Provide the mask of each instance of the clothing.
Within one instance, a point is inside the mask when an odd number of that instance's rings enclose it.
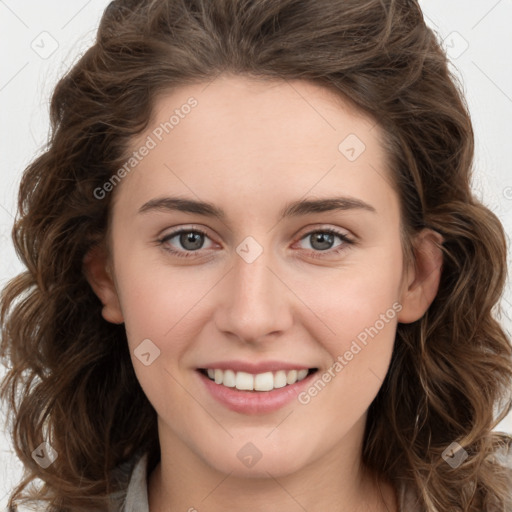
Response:
[[[147,454],[144,454],[135,465],[132,473],[130,479],[126,494],[126,500],[122,512],[149,512],[147,485],[148,474],[147,476],[147,462],[148,458]]]
[[[149,512],[147,486],[147,454],[143,454],[138,460],[134,466],[126,493],[126,498],[121,512]],[[421,512],[416,502],[416,497],[412,490],[406,490],[403,486],[398,490],[399,512]]]

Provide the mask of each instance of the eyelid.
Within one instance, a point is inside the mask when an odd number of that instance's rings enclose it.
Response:
[[[351,233],[338,227],[334,227],[330,225],[319,225],[306,227],[298,237],[294,245],[300,242],[315,233],[321,232],[331,234],[340,238],[342,242],[339,246],[323,251],[308,250],[311,256],[318,258],[326,257],[338,254],[358,242]],[[185,232],[198,232],[208,238],[214,243],[216,243],[209,234],[207,229],[202,226],[193,224],[191,225],[183,225],[175,228],[165,234],[165,229],[163,235],[158,236],[157,242],[163,246],[169,240]],[[197,251],[183,250],[164,248],[166,251],[179,257],[186,257],[200,255],[209,249],[198,249]],[[342,247],[337,250],[336,247]]]
[[[308,226],[307,230],[300,235],[296,244],[306,239],[314,233],[329,233],[339,238],[342,243],[324,251],[305,249],[309,253],[309,257],[316,259],[327,259],[330,257],[335,257],[339,255],[357,244],[357,239],[349,232],[345,232],[341,228],[324,225],[325,226]]]
[[[355,240],[355,236],[351,232],[346,229],[331,225],[327,224],[322,224],[318,225],[310,225],[304,228],[298,233],[303,233],[298,235],[298,239],[301,240],[305,236],[311,234],[315,232],[332,232],[340,236],[343,236]]]
[[[163,234],[157,235],[157,242],[163,243],[185,232],[197,232],[202,234],[213,242],[215,243],[212,237],[209,233],[209,230],[199,225],[185,225],[172,228],[168,228],[171,230],[166,233],[167,229],[162,231]],[[193,251],[178,251],[181,252],[195,252]]]

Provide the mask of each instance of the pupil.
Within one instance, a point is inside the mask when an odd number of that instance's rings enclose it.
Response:
[[[313,235],[313,239],[314,243],[311,245],[315,248],[319,250],[324,250],[329,249],[332,243],[333,243],[333,239],[334,235],[329,233],[318,233],[315,235]],[[320,247],[315,247],[316,242],[320,242]]]
[[[181,235],[180,243],[186,248],[190,250],[197,250],[201,248],[202,242],[202,234],[198,233],[188,232]],[[313,236],[313,242],[312,246],[319,250],[325,250],[329,249],[333,242],[334,235],[329,233],[318,233]],[[191,242],[191,246],[187,245]]]
[[[190,250],[196,250],[200,248],[202,244],[202,233],[195,233],[189,232],[187,233],[183,233],[180,238],[180,243],[186,248]],[[189,244],[190,241],[191,247]]]

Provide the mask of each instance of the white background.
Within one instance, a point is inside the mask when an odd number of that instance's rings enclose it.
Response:
[[[0,93],[1,130],[0,137],[0,286],[22,269],[14,253],[10,240],[17,190],[22,171],[40,150],[48,135],[48,99],[57,80],[93,42],[97,25],[108,0],[47,0],[43,2],[34,0],[0,0],[0,50],[1,54]],[[502,221],[508,234],[512,233],[512,69],[510,55],[512,48],[512,0],[423,0],[421,4],[428,23],[444,41],[455,70],[461,78],[472,115],[476,136],[476,170],[473,187],[478,196]],[[0,430],[0,508],[5,507],[7,494],[21,474],[20,464],[12,454],[8,437]],[[503,321],[508,333],[512,331],[512,297],[509,284],[503,303],[504,314]],[[512,433],[512,414],[497,429]],[[509,269],[512,257],[509,249]]]

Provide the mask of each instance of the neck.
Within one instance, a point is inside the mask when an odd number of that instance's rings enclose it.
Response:
[[[273,509],[282,512],[322,512],[329,510],[340,512],[398,512],[398,505],[395,490],[389,481],[381,480],[361,466],[359,459],[354,465],[345,454],[332,452],[318,459],[306,467],[285,475],[273,475],[268,471],[263,475],[249,477],[218,471],[207,464],[184,446],[177,444],[166,450],[163,444],[161,460],[150,475],[148,489],[150,512],[176,512],[180,511],[197,512],[204,510],[211,512],[225,512],[227,502],[230,510],[244,510],[248,512],[267,512],[271,503]]]

